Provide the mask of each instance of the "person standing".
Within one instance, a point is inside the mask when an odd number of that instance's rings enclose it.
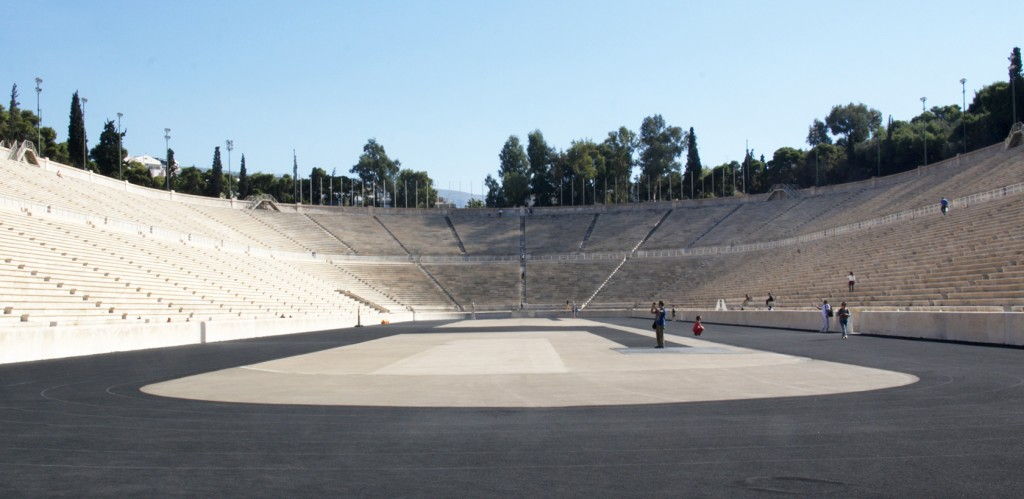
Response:
[[[652,303],[651,312],[655,317],[653,327],[656,333],[656,344],[655,348],[664,348],[664,331],[666,320],[666,312],[663,301],[660,301],[656,303],[658,304]]]
[[[848,339],[849,319],[851,315],[846,302],[842,302],[841,305],[836,314],[838,318],[842,333],[842,339]]]
[[[949,206],[949,201],[947,198],[943,197],[940,201],[940,210],[943,215],[944,215],[948,212]]]
[[[848,289],[851,294],[854,290],[856,279],[854,274],[853,271],[850,271],[847,277],[848,281]]]
[[[825,333],[829,331],[830,327],[830,319],[833,315],[832,307],[828,304],[828,300],[823,300],[822,305],[815,307],[821,311],[822,321],[822,327],[819,332]]]
[[[771,292],[769,292],[765,303],[767,308],[769,311],[773,310],[775,300]]]

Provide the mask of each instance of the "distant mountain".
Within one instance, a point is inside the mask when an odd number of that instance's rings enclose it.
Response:
[[[454,203],[456,207],[465,207],[469,200],[474,199],[484,200],[483,196],[479,194],[472,194],[467,192],[443,189],[437,189],[438,195],[443,198],[448,200]]]

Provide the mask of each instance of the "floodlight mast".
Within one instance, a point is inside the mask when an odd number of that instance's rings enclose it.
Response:
[[[122,148],[121,125],[121,118],[123,117],[123,113],[120,112],[116,113],[118,120],[117,134],[118,138],[118,148],[119,170],[119,180],[123,180],[123,163]]]
[[[963,129],[963,151],[966,155],[967,149],[966,122],[965,116],[966,114],[966,95],[965,88],[966,78],[961,78],[960,82],[962,86],[962,103],[961,118]]]
[[[41,119],[42,121],[40,102],[40,96],[42,89],[40,84],[44,81],[39,77],[35,77],[35,84],[36,82],[35,90],[37,94],[37,141],[36,146],[37,150],[40,154],[44,153],[41,141]]]
[[[229,187],[228,198],[231,199],[234,197],[233,190],[233,181],[231,159],[231,153],[233,149],[233,140],[229,139],[226,142],[226,148],[228,152],[229,176]]]
[[[85,126],[86,106],[88,99],[84,97],[80,97],[83,125],[83,139],[82,143],[83,163],[82,167],[84,170],[88,170],[87,147],[87,136],[85,132]]]
[[[922,121],[924,126],[922,133],[923,144],[924,150],[924,166],[927,166],[928,162],[927,149],[927,124],[926,117],[923,117]],[[926,111],[926,105],[927,97],[921,97],[920,100],[922,104],[922,116]]]
[[[170,150],[169,146],[170,134],[171,128],[164,128],[165,136],[164,134],[165,142],[165,181],[166,189],[169,191],[171,187],[171,181],[172,167],[170,155]]]

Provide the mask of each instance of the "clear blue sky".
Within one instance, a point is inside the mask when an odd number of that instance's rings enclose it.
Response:
[[[172,128],[172,145],[181,164],[209,167],[214,146],[235,140],[234,169],[245,152],[250,171],[291,173],[292,148],[297,149],[301,175],[314,166],[347,173],[368,138],[375,137],[408,168],[428,171],[443,189],[452,186],[479,192],[483,177],[497,168],[497,155],[506,137],[541,129],[550,143],[561,150],[578,138],[602,139],[621,124],[636,130],[644,116],[661,113],[671,125],[694,127],[705,166],[742,158],[745,138],[756,153],[769,155],[780,146],[803,147],[808,124],[838,103],[863,102],[899,120],[920,112],[920,96],[928,96],[930,105],[960,103],[960,77],[967,77],[968,101],[974,89],[1006,76],[1009,50],[1023,41],[1024,4],[1020,1],[958,2],[487,2],[391,1],[345,2],[40,1],[5,2],[0,85],[19,84],[23,108],[35,108],[34,76],[43,77],[43,121],[66,139],[70,95],[77,89],[88,98],[87,123],[90,144],[98,137],[103,121],[123,111],[128,153],[163,156],[163,128]]]

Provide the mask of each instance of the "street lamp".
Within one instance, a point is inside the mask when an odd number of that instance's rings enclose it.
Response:
[[[966,125],[966,97],[965,88],[966,78],[961,78],[960,82],[962,86],[962,102],[961,119],[963,127],[963,151],[966,155],[967,150]]]
[[[924,166],[927,166],[927,124],[926,117],[922,117],[922,121],[923,125],[922,135],[924,146]],[[926,111],[926,105],[927,97],[921,97],[920,100],[922,104],[922,116]]]
[[[228,152],[229,176],[229,199],[233,198],[233,183],[231,159],[231,153],[233,149],[233,140],[228,139],[226,142],[226,148]]]
[[[83,124],[83,139],[82,143],[83,163],[82,167],[84,170],[88,170],[87,149],[87,136],[85,132],[85,124],[86,106],[88,99],[84,97],[80,98],[81,105]]]
[[[40,154],[44,152],[41,144],[41,119],[40,96],[42,90],[41,85],[43,81],[41,77],[35,77],[35,81],[36,85],[35,90],[37,94],[37,142],[36,144],[37,150]]]
[[[117,131],[118,141],[118,152],[117,150],[119,165],[119,180],[123,180],[123,168],[122,147],[121,124],[121,119],[124,113],[118,112],[116,114],[118,118],[118,127]]]
[[[164,128],[165,136],[164,134],[165,142],[165,161],[166,165],[165,172],[165,177],[166,189],[170,190],[171,181],[170,183],[171,171],[172,166],[171,162],[169,144],[170,134],[171,128]]]

